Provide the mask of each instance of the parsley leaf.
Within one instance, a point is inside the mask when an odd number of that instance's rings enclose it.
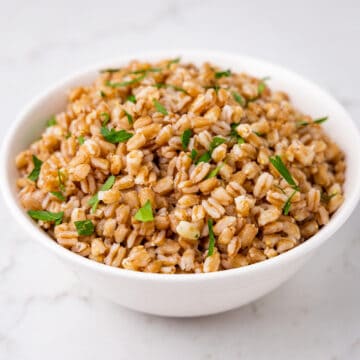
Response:
[[[134,217],[137,220],[143,222],[149,222],[154,220],[151,204],[150,200],[147,200],[143,207],[140,208],[136,213]]]
[[[232,138],[236,139],[236,140],[238,144],[242,144],[246,142],[245,141],[237,132],[236,129],[239,124],[240,123],[233,123],[229,126],[231,126],[231,130],[230,135]]]
[[[328,116],[324,116],[326,117],[319,118],[314,120],[313,122],[317,124],[320,124],[324,122],[328,119]]]
[[[226,142],[226,139],[219,137],[217,137],[217,136],[213,138],[210,144],[209,149],[210,155],[216,147]]]
[[[261,95],[264,91],[266,87],[266,86],[265,82],[271,78],[269,77],[266,77],[262,78],[258,85],[258,96],[262,96]]]
[[[34,163],[34,168],[30,174],[28,176],[29,179],[33,181],[35,181],[38,179],[43,162],[34,155],[32,155],[33,165]]]
[[[163,70],[160,68],[147,68],[149,69],[144,69],[136,70],[132,72],[129,73],[131,74],[145,74],[149,72],[160,72]]]
[[[47,125],[45,126],[50,127],[56,125],[57,123],[55,115],[54,115],[47,121]]]
[[[217,175],[221,169],[224,165],[224,163],[221,164],[215,168],[208,174],[206,178],[209,179],[217,176]]]
[[[39,210],[30,210],[27,212],[33,219],[37,220],[48,221],[54,221],[56,225],[58,225],[62,223],[64,212],[61,212],[55,213],[47,211]]]
[[[183,93],[188,94],[188,92],[184,89],[175,85],[162,83],[157,83],[153,85],[155,87],[159,89],[162,88],[171,88],[175,90]]]
[[[182,146],[184,150],[186,150],[189,144],[191,136],[192,136],[192,131],[191,129],[187,129],[182,133],[181,138]]]
[[[190,155],[189,155],[193,162],[195,160],[198,154],[198,152],[194,149],[192,149]]]
[[[53,192],[49,192],[54,196],[57,197],[59,200],[64,201],[66,200],[65,196],[61,193],[63,192],[55,191],[51,191]]]
[[[216,72],[215,74],[215,78],[218,79],[223,77],[227,77],[231,76],[231,70],[229,69],[225,71]]]
[[[213,221],[212,219],[208,219],[208,223],[209,237],[209,244],[207,256],[209,256],[213,255],[215,244],[215,238],[213,230]]]
[[[71,133],[69,132],[65,135],[65,139],[69,139],[71,137]]]
[[[64,176],[61,172],[59,168],[58,170],[58,176],[59,186],[60,190],[64,192],[65,190],[64,180]]]
[[[240,104],[240,105],[244,107],[246,104],[246,102],[244,98],[238,93],[234,91],[233,93],[232,91],[232,95],[236,102]]]
[[[110,120],[110,114],[106,112],[102,112],[100,115],[101,119],[102,117],[103,123],[102,121],[102,126],[106,126]]]
[[[276,155],[277,156],[270,157],[269,159],[271,163],[276,169],[279,173],[287,182],[293,189],[299,191],[299,187],[298,187],[288,169],[287,169],[280,156]]]
[[[129,95],[126,100],[131,102],[135,104],[136,104],[136,100],[137,101],[135,96],[133,95]]]
[[[288,215],[288,214],[290,210],[291,205],[291,201],[294,196],[297,192],[297,190],[294,190],[293,192],[286,201],[284,205],[282,210],[283,210],[284,215]]]
[[[111,175],[102,186],[101,185],[100,191],[106,191],[111,189],[114,184],[115,180],[115,176],[113,175]],[[92,196],[88,202],[89,205],[92,206],[92,212],[93,214],[96,210],[97,206],[99,202],[98,195],[98,193],[97,193],[93,196]]]
[[[80,145],[83,145],[85,141],[85,139],[82,135],[78,137],[78,141]]]
[[[156,110],[164,115],[168,115],[168,113],[165,107],[159,102],[155,99],[153,99],[153,103],[156,109]]]
[[[103,126],[102,126],[100,131],[103,136],[105,139],[107,141],[114,144],[125,142],[133,136],[133,134],[128,132],[124,130],[117,131],[113,129],[109,129]]]
[[[100,92],[100,96],[103,98],[107,97],[106,96],[106,93],[105,95],[104,91],[101,90]]]
[[[329,202],[331,199],[332,198],[338,194],[339,193],[335,192],[331,194],[329,194],[322,192],[321,195],[321,201],[325,202]]]
[[[146,76],[146,73],[140,76],[136,77],[133,79],[126,81],[120,82],[116,82],[112,83],[112,82],[108,80],[105,84],[110,87],[114,88],[123,87],[135,84],[142,81]]]
[[[167,68],[171,68],[169,67],[173,64],[179,63],[181,59],[182,58],[178,57],[177,58],[170,60],[167,65]]]
[[[211,154],[208,152],[206,152],[200,156],[195,162],[196,165],[202,162],[208,163],[211,159]]]
[[[130,125],[133,124],[133,119],[132,115],[125,110],[124,110],[126,117],[127,115],[128,122]]]
[[[86,220],[82,221],[75,221],[74,223],[77,231],[79,235],[86,236],[92,235],[94,232],[94,225],[91,220]]]

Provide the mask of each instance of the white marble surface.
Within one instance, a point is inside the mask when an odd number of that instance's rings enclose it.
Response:
[[[5,207],[0,205],[0,224],[2,231],[0,250],[0,359],[89,359],[257,359],[360,359],[360,238],[359,207],[342,230],[292,280],[261,300],[237,310],[213,317],[181,320],[158,318],[132,312],[112,304],[89,292],[64,265],[26,237],[10,217]],[[183,47],[233,51],[261,57],[287,66],[310,78],[329,90],[343,103],[360,125],[359,64],[360,6],[358,1],[267,1],[190,0],[186,1],[57,1],[2,1],[0,15],[0,62],[1,136],[17,112],[37,93],[60,78],[85,66],[125,52],[153,49]]]

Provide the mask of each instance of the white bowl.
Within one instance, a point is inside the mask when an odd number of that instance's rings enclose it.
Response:
[[[290,71],[263,61],[238,55],[212,52],[179,50],[127,55],[108,63],[99,65],[70,77],[45,92],[34,100],[19,116],[6,137],[1,154],[1,189],[7,204],[24,232],[24,237],[28,235],[55,254],[78,273],[79,277],[100,295],[128,308],[148,313],[166,316],[197,316],[218,313],[235,308],[250,302],[269,292],[291,277],[310,257],[327,240],[342,226],[357,204],[360,192],[360,169],[359,165],[360,137],[357,128],[344,108],[332,97],[315,85]],[[49,115],[63,110],[66,103],[66,91],[73,86],[90,83],[97,75],[99,69],[123,65],[132,59],[152,60],[180,56],[186,61],[197,63],[209,60],[225,69],[230,68],[236,71],[244,71],[259,77],[270,76],[270,88],[283,90],[290,94],[292,100],[299,109],[315,117],[329,115],[329,120],[323,125],[328,133],[341,147],[346,155],[347,166],[345,188],[345,201],[341,207],[334,215],[329,223],[314,236],[299,246],[277,257],[242,268],[206,274],[172,275],[135,272],[106,266],[79,256],[60,246],[36,226],[19,204],[15,183],[17,172],[14,163],[15,156],[37,138],[44,128],[44,121]]]

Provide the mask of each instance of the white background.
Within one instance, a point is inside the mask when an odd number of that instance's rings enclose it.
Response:
[[[2,203],[0,209],[0,226],[2,234],[0,244],[0,359],[52,359],[218,359],[360,359],[360,277],[359,207],[345,225],[294,278],[271,294],[252,304],[231,312],[206,318],[184,319],[166,319],[131,312],[110,303],[89,292],[64,265],[30,240],[15,224]],[[1,139],[18,112],[32,97],[57,80],[86,66],[133,51],[170,48],[199,48],[231,51],[260,57],[284,65],[315,81],[335,95],[359,124],[360,108],[360,49],[360,3],[356,1],[259,1],[198,0],[180,1],[103,1],[20,1],[0,0],[0,69]]]

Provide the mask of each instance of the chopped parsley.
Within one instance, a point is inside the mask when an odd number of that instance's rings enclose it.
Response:
[[[226,142],[226,139],[219,137],[214,137],[211,142],[209,146],[209,151],[208,151],[203,154],[197,159],[195,163],[196,165],[200,163],[201,162],[210,162],[212,153],[216,147]]]
[[[214,251],[215,243],[215,237],[213,229],[213,221],[212,219],[208,219],[208,223],[209,239],[209,244],[207,256],[209,256],[213,255]]]
[[[231,129],[230,136],[236,140],[238,144],[242,144],[246,142],[245,141],[237,132],[236,129],[239,124],[240,123],[233,123],[229,126],[231,126]]]
[[[34,168],[28,176],[29,179],[33,181],[35,181],[38,179],[43,162],[34,155],[32,155],[33,165],[34,163]]]
[[[110,120],[110,114],[106,112],[102,112],[100,115],[100,116],[102,120],[102,126],[106,126]]]
[[[83,145],[85,141],[84,135],[83,137],[82,135],[78,137],[78,141],[80,145]]]
[[[54,191],[50,192],[50,193],[57,198],[62,201],[65,201],[66,199],[64,195],[63,196],[62,192],[57,191]]]
[[[198,152],[194,149],[192,149],[190,154],[189,156],[192,160],[193,161],[195,160],[198,154]]]
[[[65,135],[65,139],[69,139],[71,137],[71,133],[69,132]]]
[[[110,87],[115,88],[123,87],[135,84],[142,81],[146,76],[146,73],[134,78],[130,80],[121,82],[112,82],[108,80],[105,84]]]
[[[271,163],[276,169],[279,173],[287,182],[293,189],[299,191],[299,187],[298,187],[288,169],[287,169],[280,156],[276,155],[277,156],[270,157],[269,159]]]
[[[100,191],[106,191],[111,189],[115,182],[115,176],[113,175],[111,175],[102,186],[101,185]],[[99,202],[98,193],[97,193],[93,196],[92,196],[88,202],[89,205],[92,206],[92,213],[94,213],[95,212]]]
[[[128,122],[130,125],[133,124],[133,119],[132,115],[125,110],[124,110],[126,117],[127,115]]]
[[[149,69],[144,69],[136,70],[132,72],[129,73],[131,74],[145,74],[149,72],[160,72],[163,70],[160,68],[147,68]]]
[[[306,126],[313,123],[314,124],[321,124],[327,120],[328,120],[328,116],[324,116],[326,117],[319,118],[312,121],[314,122],[310,123],[306,121],[302,121],[297,123],[296,125],[299,126]]]
[[[332,198],[338,194],[339,193],[335,192],[331,194],[329,194],[322,192],[321,195],[321,201],[325,202],[329,202],[331,199]]]
[[[232,95],[233,97],[237,103],[239,103],[243,108],[246,104],[246,102],[244,98],[238,93],[234,91],[233,90]]]
[[[46,221],[50,222],[54,221],[56,225],[58,225],[62,223],[63,215],[64,217],[64,212],[61,212],[55,213],[47,211],[39,210],[29,210],[28,213],[29,216],[36,220]]]
[[[282,210],[283,210],[284,215],[288,215],[289,212],[291,207],[291,201],[294,196],[297,192],[297,190],[294,190],[293,192],[286,201],[284,205]]]
[[[219,165],[215,168],[208,174],[206,178],[209,179],[217,176],[217,175],[221,169],[224,165],[224,163],[223,163]]]
[[[103,126],[102,126],[100,131],[103,136],[105,139],[107,141],[114,144],[125,142],[133,136],[133,134],[128,132],[124,130],[117,131],[113,129],[109,129]]]
[[[59,187],[62,192],[66,191],[65,190],[64,180],[64,176],[62,172],[61,172],[59,168],[58,171],[58,177]]]
[[[188,92],[184,89],[175,85],[162,83],[157,83],[153,85],[155,87],[159,89],[162,88],[171,88],[175,90],[183,93],[188,94]]]
[[[154,220],[154,218],[150,200],[147,200],[143,207],[140,208],[136,213],[134,217],[137,220],[143,222],[149,222]]]
[[[176,58],[171,60],[170,60],[167,65],[167,69],[168,67],[169,69],[172,64],[176,64],[180,62],[181,58],[179,57]]]
[[[135,104],[136,104],[136,100],[137,101],[135,96],[133,95],[129,95],[126,100],[131,102]]]
[[[189,144],[192,135],[192,131],[191,129],[187,129],[182,133],[181,138],[182,146],[184,150],[186,150]]]
[[[84,236],[88,236],[93,234],[94,232],[94,225],[91,220],[84,220],[82,221],[75,221],[74,223],[77,231],[79,235]]]
[[[215,72],[215,78],[218,79],[222,78],[223,77],[227,77],[231,76],[231,70],[229,69],[225,71]]]
[[[211,154],[208,152],[206,152],[200,156],[195,162],[196,165],[202,162],[206,162],[204,163],[210,162],[211,158]]]
[[[57,123],[55,115],[54,115],[48,120],[47,121],[47,122],[46,126],[49,127],[56,125]]]
[[[103,98],[107,97],[106,96],[106,93],[105,95],[104,91],[101,90],[100,92],[100,96]]]
[[[266,86],[265,82],[271,78],[269,77],[265,77],[263,78],[262,78],[258,85],[258,96],[261,96],[264,91],[266,87]]]
[[[160,102],[155,99],[153,99],[153,103],[157,111],[164,115],[168,115],[168,113],[166,109]]]

